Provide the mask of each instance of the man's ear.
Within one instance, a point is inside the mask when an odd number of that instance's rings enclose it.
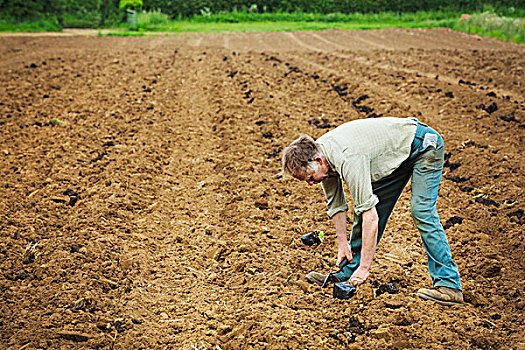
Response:
[[[322,162],[322,157],[319,155],[316,156],[312,159],[320,165],[322,165],[323,161]]]

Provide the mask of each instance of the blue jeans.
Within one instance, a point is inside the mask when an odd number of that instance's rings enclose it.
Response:
[[[383,235],[389,217],[397,201],[410,178],[412,187],[411,208],[412,217],[420,233],[427,255],[429,272],[435,287],[443,286],[462,290],[458,268],[452,259],[450,247],[436,209],[437,196],[443,168],[444,156],[444,143],[442,137],[433,129],[418,121],[416,134],[412,144],[410,156],[391,174],[372,184],[373,192],[380,198],[376,208],[379,217],[377,243]],[[348,280],[359,265],[362,243],[362,217],[354,214],[354,218],[350,242],[352,251],[355,255],[352,263],[336,274],[339,279],[343,281]]]

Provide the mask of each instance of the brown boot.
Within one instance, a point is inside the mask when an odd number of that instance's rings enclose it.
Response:
[[[431,288],[423,288],[418,290],[417,295],[421,298],[425,300],[430,300],[442,305],[450,306],[455,305],[459,305],[463,304],[463,295],[461,290],[445,287],[441,287]]]
[[[313,271],[312,271],[306,275],[306,278],[308,282],[322,286],[325,280],[327,275],[323,274]]]

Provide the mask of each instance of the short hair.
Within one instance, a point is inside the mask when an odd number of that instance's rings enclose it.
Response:
[[[295,140],[287,147],[283,150],[282,159],[283,173],[291,175],[295,177],[300,174],[304,174],[308,171],[312,169],[312,163],[315,157],[321,154],[321,147],[315,142],[313,138],[307,135],[302,135]]]

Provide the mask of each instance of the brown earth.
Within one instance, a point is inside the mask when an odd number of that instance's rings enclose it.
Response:
[[[441,29],[427,30],[390,29],[378,31],[339,31],[275,33],[189,34],[172,37],[0,37],[0,299],[0,347],[10,349],[358,349],[525,349],[525,263],[523,225],[525,174],[525,46]],[[430,285],[424,249],[410,216],[408,187],[400,200],[378,249],[369,280],[351,300],[333,299],[330,291],[307,283],[304,276],[311,270],[328,271],[336,260],[335,232],[326,214],[322,189],[279,177],[279,152],[301,132],[317,137],[344,121],[377,116],[416,116],[443,134],[448,154],[438,207],[464,287],[466,303],[463,307],[444,307],[416,298],[416,289]],[[328,237],[319,247],[302,246],[299,236],[314,229],[324,230]],[[378,285],[392,282],[400,289],[398,294],[373,294]]]

